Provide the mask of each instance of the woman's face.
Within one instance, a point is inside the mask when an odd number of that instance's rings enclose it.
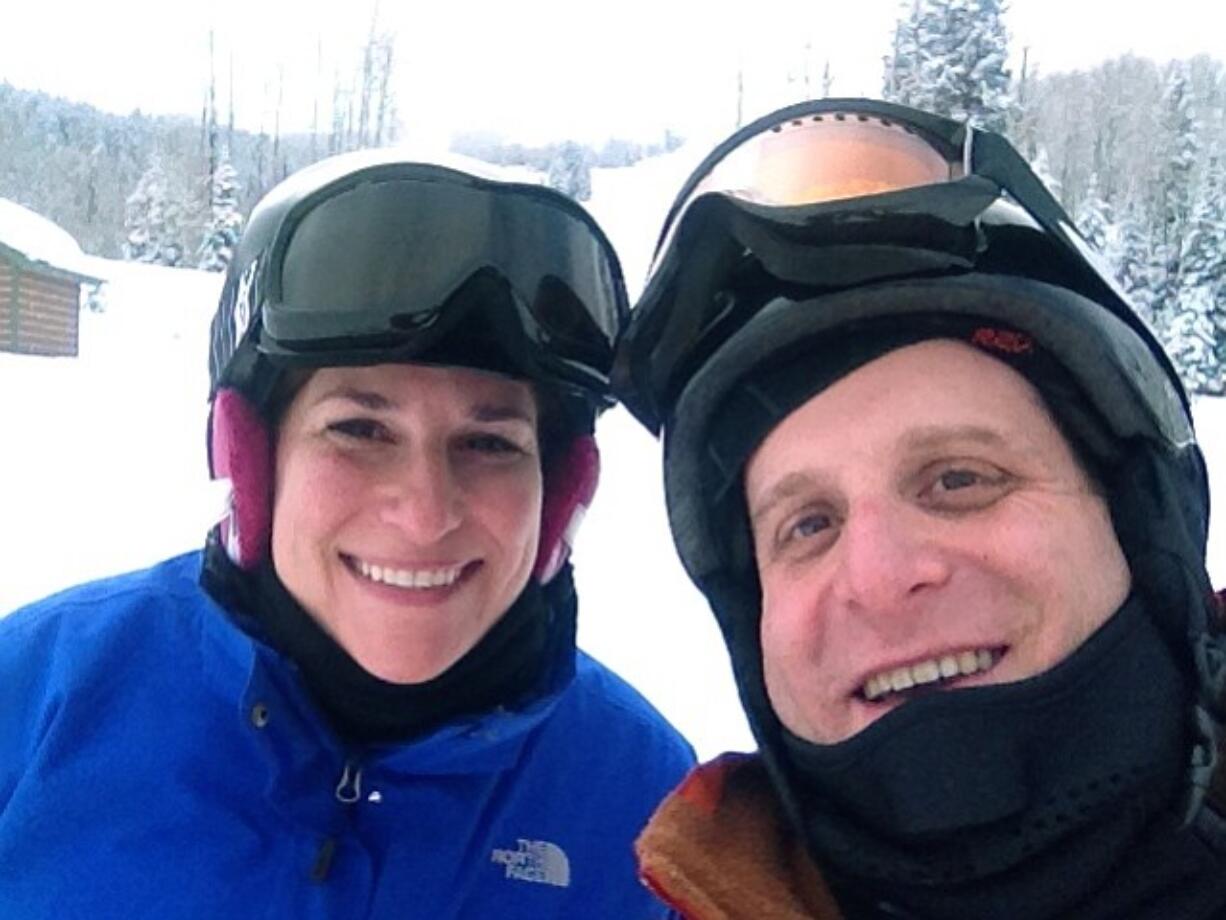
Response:
[[[525,587],[536,557],[543,495],[535,396],[527,383],[472,369],[390,364],[371,367],[337,367],[317,370],[296,395],[282,419],[277,438],[272,553],[275,569],[288,590],[360,665],[375,676],[397,683],[418,683],[439,675],[468,651],[505,612]]]

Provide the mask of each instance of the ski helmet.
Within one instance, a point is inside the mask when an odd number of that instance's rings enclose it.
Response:
[[[928,337],[960,338],[1004,360],[1034,383],[1071,443],[1102,482],[1119,541],[1131,568],[1134,587],[1165,613],[1161,627],[1198,689],[1190,814],[1213,772],[1226,692],[1226,669],[1205,562],[1209,500],[1205,463],[1196,442],[1189,401],[1170,359],[1073,226],[1071,219],[1006,140],[998,134],[899,105],[861,98],[808,101],[767,115],[732,135],[710,154],[685,183],[666,220],[646,285],[619,344],[613,377],[616,393],[645,426],[663,437],[665,492],[670,525],[683,566],[712,606],[728,647],[742,701],[768,766],[778,778],[782,732],[764,689],[759,632],[761,599],[743,493],[744,465],[772,427],[835,379],[890,348]]]
[[[621,342],[614,377],[619,397],[648,428],[664,435],[666,496],[675,539],[686,569],[697,582],[745,556],[729,552],[728,531],[712,514],[712,495],[726,493],[752,445],[741,444],[734,457],[712,457],[711,427],[747,376],[822,341],[923,315],[944,322],[1022,333],[1071,379],[1114,444],[1144,441],[1178,463],[1202,561],[1207,531],[1207,482],[1186,394],[1167,354],[1073,226],[1067,214],[1002,136],[907,107],[866,99],[827,99],[787,107],[757,120],[720,144],[691,175],[669,211],[646,285]]]
[[[233,561],[249,570],[266,557],[271,529],[272,431],[288,398],[293,369],[406,362],[470,367],[520,377],[534,384],[542,401],[545,495],[536,576],[543,583],[560,568],[599,473],[593,430],[595,415],[612,402],[609,384],[614,342],[628,313],[621,268],[609,240],[588,213],[568,197],[545,187],[511,180],[491,168],[460,157],[422,163],[387,149],[334,156],[296,173],[271,190],[255,207],[229,267],[211,329],[209,449],[210,475],[231,480],[231,503],[218,533]],[[557,457],[550,459],[545,426],[557,429]]]

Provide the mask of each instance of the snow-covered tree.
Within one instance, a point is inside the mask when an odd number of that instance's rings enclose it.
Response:
[[[1157,170],[1155,196],[1157,226],[1156,255],[1161,263],[1155,280],[1159,326],[1171,325],[1181,309],[1179,303],[1183,278],[1182,262],[1190,224],[1195,175],[1199,158],[1199,132],[1194,110],[1191,85],[1184,65],[1178,62],[1172,65],[1167,80],[1161,113],[1162,149]]]
[[[198,267],[203,270],[214,271],[224,271],[230,263],[243,225],[243,219],[239,203],[241,191],[237,174],[230,161],[228,149],[222,149],[212,183],[211,202],[211,216],[205,230],[199,253]]]
[[[1194,206],[1181,256],[1176,325],[1181,334],[1196,335],[1195,347],[1185,349],[1179,366],[1190,388],[1198,392],[1226,395],[1226,202],[1221,198],[1226,189],[1219,160],[1214,159],[1211,164]]]
[[[126,201],[124,230],[125,234],[124,255],[128,260],[172,266],[180,265],[183,255],[181,236],[181,210],[171,192],[159,158],[155,156]]]
[[[998,0],[912,0],[909,9],[896,25],[892,50],[885,63],[884,94],[886,98],[998,130],[1004,129],[1011,103],[1009,91],[1010,72],[1007,66],[1008,38],[1003,19],[1003,4]]]
[[[1156,270],[1152,237],[1147,220],[1138,206],[1132,205],[1122,209],[1117,224],[1117,241],[1114,261],[1117,280],[1133,305],[1148,322],[1157,329],[1159,319],[1156,308],[1156,293],[1154,281]]]
[[[1045,185],[1052,195],[1058,200],[1062,200],[1062,187],[1060,182],[1052,172],[1047,151],[1044,146],[1039,146],[1034,158],[1029,164],[1038,179]]]
[[[571,140],[560,145],[550,162],[547,175],[547,184],[579,201],[587,201],[591,195],[590,167],[584,148]]]
[[[1216,348],[1215,331],[1211,321],[1202,310],[1191,304],[1187,304],[1175,314],[1172,322],[1161,331],[1162,343],[1178,369],[1186,388],[1192,392],[1221,394],[1223,390],[1222,372],[1216,367]]]
[[[1089,244],[1093,247],[1113,266],[1117,263],[1117,236],[1110,204],[1100,195],[1096,181],[1092,176],[1090,187],[1077,212],[1076,221],[1078,228]]]

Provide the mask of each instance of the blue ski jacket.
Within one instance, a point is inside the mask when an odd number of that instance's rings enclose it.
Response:
[[[320,918],[617,918],[621,920],[667,916],[637,879],[631,843],[656,805],[694,762],[690,747],[631,687],[571,645],[544,690],[522,707],[454,722],[410,743],[349,751],[325,725],[287,659],[243,630],[199,585],[200,553],[192,553],[140,572],[77,587],[0,619],[0,918]]]

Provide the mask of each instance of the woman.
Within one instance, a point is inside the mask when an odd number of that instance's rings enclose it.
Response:
[[[0,625],[0,916],[648,917],[662,915],[635,877],[630,843],[656,802],[692,761],[687,744],[635,691],[575,648],[575,599],[567,553],[572,530],[596,483],[594,416],[604,402],[613,341],[626,307],[619,266],[605,237],[581,208],[547,189],[484,179],[458,170],[364,154],[333,158],[289,178],[257,206],[226,280],[212,335],[211,470],[232,483],[231,509],[203,549],[142,572],[76,588],[9,616]]]

